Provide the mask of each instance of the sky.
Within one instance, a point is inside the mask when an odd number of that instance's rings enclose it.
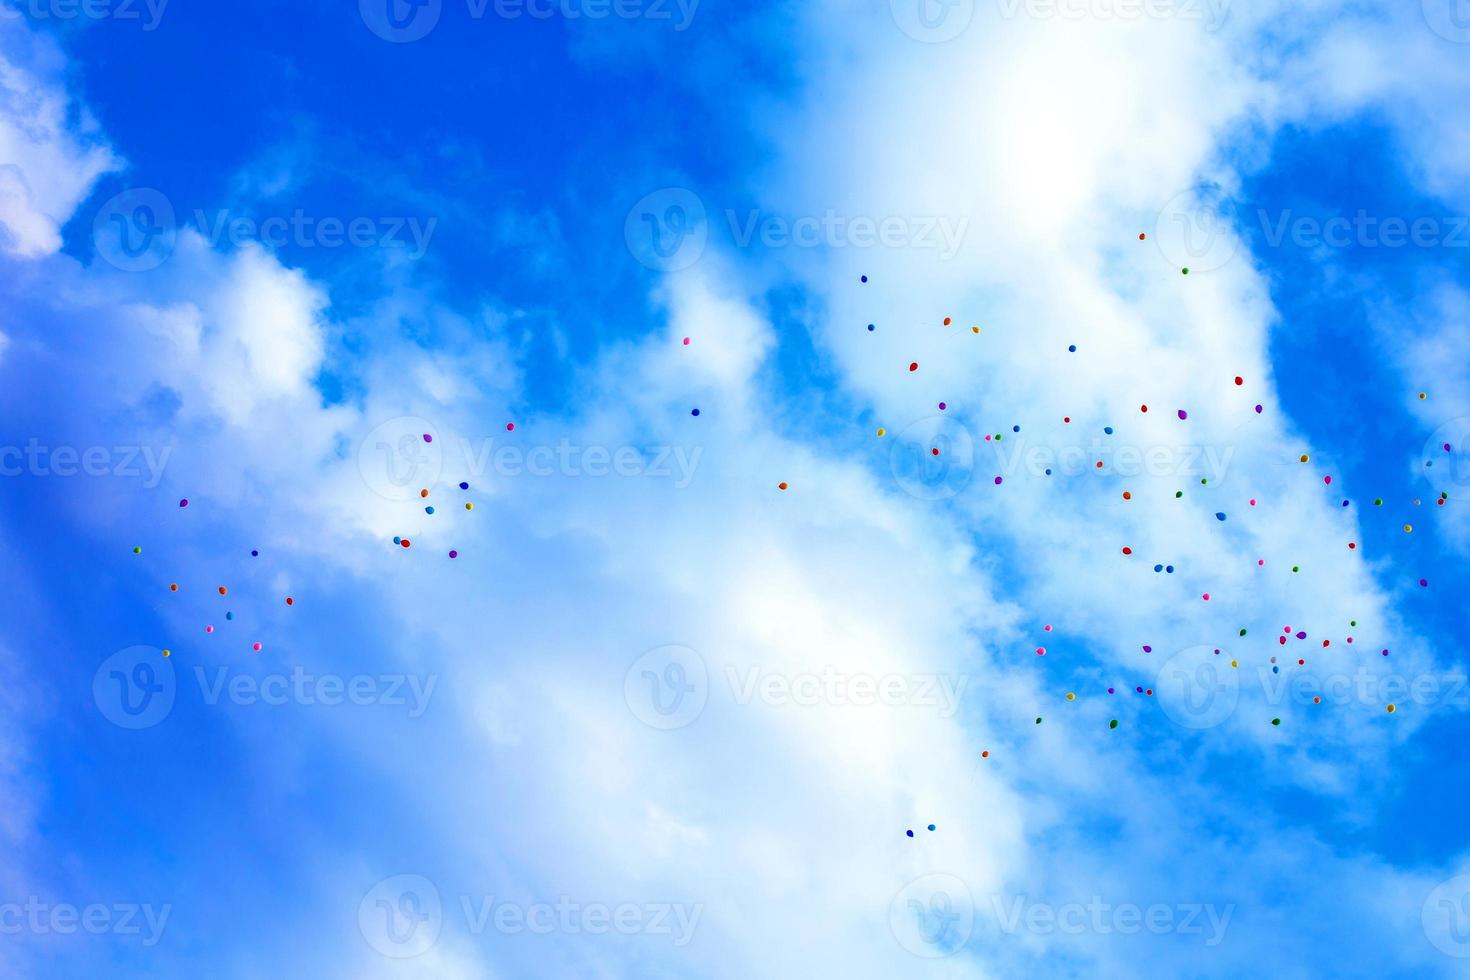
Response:
[[[1470,595],[1470,16],[1464,0],[1356,4],[1331,0],[812,0],[802,4],[697,0],[268,0],[229,9],[174,0],[0,0],[0,976],[24,978],[1014,977],[1470,977],[1470,687],[1461,618]]]

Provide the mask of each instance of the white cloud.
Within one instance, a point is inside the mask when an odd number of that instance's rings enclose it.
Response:
[[[1256,106],[1290,99],[1244,66],[1228,42],[1176,25],[979,24],[950,47],[914,46],[890,28],[846,38],[872,67],[862,98],[845,72],[818,80],[777,166],[771,196],[788,213],[830,206],[869,217],[964,212],[972,221],[959,257],[841,251],[832,266],[805,270],[827,295],[834,325],[820,340],[844,381],[895,434],[945,396],[975,433],[1022,429],[1033,445],[1073,439],[1061,416],[1139,446],[1232,448],[1229,474],[1174,501],[1182,473],[1137,478],[1129,507],[1117,480],[990,478],[987,448],[955,509],[906,497],[888,472],[782,435],[785,412],[761,387],[776,337],[717,255],[666,282],[667,330],[611,353],[586,379],[574,414],[522,420],[516,437],[501,432],[520,380],[511,358],[452,314],[400,292],[352,327],[377,345],[355,371],[361,400],[327,407],[311,382],[329,361],[333,329],[324,288],[253,247],[222,256],[188,233],[162,270],[130,278],[45,260],[63,315],[54,335],[25,337],[74,358],[69,380],[132,419],[162,390],[173,399],[168,417],[129,424],[181,442],[165,491],[181,488],[298,562],[293,581],[387,623],[397,664],[447,676],[434,712],[417,725],[346,713],[235,716],[246,747],[270,745],[282,723],[296,740],[380,774],[383,810],[411,801],[414,836],[370,855],[316,852],[325,874],[402,872],[402,854],[437,855],[441,892],[701,903],[701,926],[687,949],[566,935],[525,948],[449,931],[432,960],[398,967],[370,958],[358,974],[483,976],[483,964],[618,975],[646,964],[711,975],[901,975],[923,967],[890,932],[890,908],[908,881],[939,871],[962,878],[976,898],[1242,903],[1235,930],[1207,968],[1238,975],[1285,929],[1340,917],[1357,935],[1323,931],[1322,942],[1399,943],[1403,964],[1434,964],[1410,916],[1424,881],[1252,820],[1252,812],[1208,799],[1190,767],[1128,740],[1139,699],[1109,701],[1097,688],[1151,678],[1162,657],[1141,655],[1231,635],[1245,618],[1301,622],[1332,636],[1355,614],[1384,636],[1396,628],[1386,596],[1339,545],[1356,529],[1319,487],[1321,471],[1278,462],[1301,443],[1277,408],[1266,345],[1274,311],[1246,257],[1185,279],[1137,236],[1163,199],[1204,176],[1235,185],[1220,148]],[[1260,753],[1280,786],[1354,795],[1417,719],[1369,726],[1359,714],[1283,739],[1248,700],[1213,751]],[[377,424],[405,414],[429,419],[446,454],[434,500],[467,475],[483,501],[471,519],[376,497],[356,471],[356,448]],[[491,434],[503,445],[672,446],[700,450],[692,479],[471,473],[460,442]],[[696,723],[667,733],[645,724],[624,700],[624,673],[642,652],[673,642],[695,649],[709,671],[709,702]],[[750,677],[819,678],[830,668],[846,676],[966,684],[956,714],[925,705],[739,703]],[[1065,955],[1087,974],[1130,970],[1141,953],[1114,935],[985,936],[946,966],[950,976],[1017,975],[1037,956]],[[34,155],[18,170],[28,195],[12,226],[31,257],[55,252],[54,229],[85,191],[58,192],[38,211]],[[1017,655],[1043,641],[1035,613],[1100,660],[1095,686],[1068,703],[1051,661]],[[290,656],[315,667],[357,663],[329,620],[290,637]],[[405,309],[464,339],[428,354],[391,331]],[[1153,937],[1146,955],[1179,971],[1201,969],[1199,945]],[[1268,872],[1298,889],[1289,899],[1260,901],[1256,881]],[[332,962],[362,964],[359,936],[333,937]],[[162,548],[200,546],[186,529],[162,528]],[[1181,566],[1167,588],[1147,568],[1157,559]],[[1022,579],[1027,611],[994,598]],[[1403,897],[1383,925],[1377,889]],[[418,542],[408,553],[384,545],[405,531]],[[825,26],[848,22],[830,9],[812,15]]]
[[[97,176],[117,167],[117,160],[95,134],[95,127],[84,114],[80,128],[69,125],[70,100],[52,76],[58,56],[48,42],[38,39],[12,18],[0,26],[0,248],[12,255],[30,258],[56,253],[61,247],[60,226],[89,192]],[[35,71],[29,70],[22,63],[29,62]]]

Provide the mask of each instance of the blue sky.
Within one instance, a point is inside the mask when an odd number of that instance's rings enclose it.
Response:
[[[1457,976],[1470,974],[1466,648],[1459,629],[1470,549],[1470,146],[1470,20],[1456,4],[990,2],[791,5],[657,2],[258,4],[246,10],[26,0],[0,10],[0,679],[0,973],[14,977],[1039,976]]]

